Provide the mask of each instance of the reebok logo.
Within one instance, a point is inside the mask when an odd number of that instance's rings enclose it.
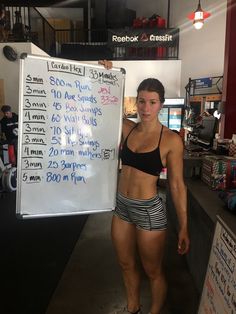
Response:
[[[113,35],[112,38],[112,42],[138,42],[138,35],[134,36],[121,36]]]

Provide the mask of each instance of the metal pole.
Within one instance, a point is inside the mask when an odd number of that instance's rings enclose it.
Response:
[[[168,4],[167,15],[167,28],[169,28],[170,12],[170,0],[168,0]]]
[[[91,0],[88,0],[88,42],[91,42]]]

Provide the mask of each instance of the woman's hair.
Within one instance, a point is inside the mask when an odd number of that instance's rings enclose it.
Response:
[[[144,80],[139,84],[139,85],[137,89],[137,93],[138,95],[140,91],[144,91],[155,92],[159,94],[161,104],[162,103],[164,103],[165,99],[165,90],[163,85],[158,79],[152,78],[148,78]]]

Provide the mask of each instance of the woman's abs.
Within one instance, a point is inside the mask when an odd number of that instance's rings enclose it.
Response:
[[[148,199],[156,195],[157,193],[157,183],[158,177],[150,175],[129,166],[123,166],[120,175],[119,180],[118,191],[123,195],[130,198],[139,199]]]

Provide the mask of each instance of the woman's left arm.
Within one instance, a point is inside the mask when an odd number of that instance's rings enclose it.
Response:
[[[171,146],[169,151],[167,155],[167,170],[168,180],[173,201],[176,210],[179,224],[178,254],[184,254],[188,252],[190,243],[188,234],[187,211],[187,193],[186,188],[183,177],[183,144],[182,140],[180,136],[176,134],[171,134],[171,138],[170,140]]]

